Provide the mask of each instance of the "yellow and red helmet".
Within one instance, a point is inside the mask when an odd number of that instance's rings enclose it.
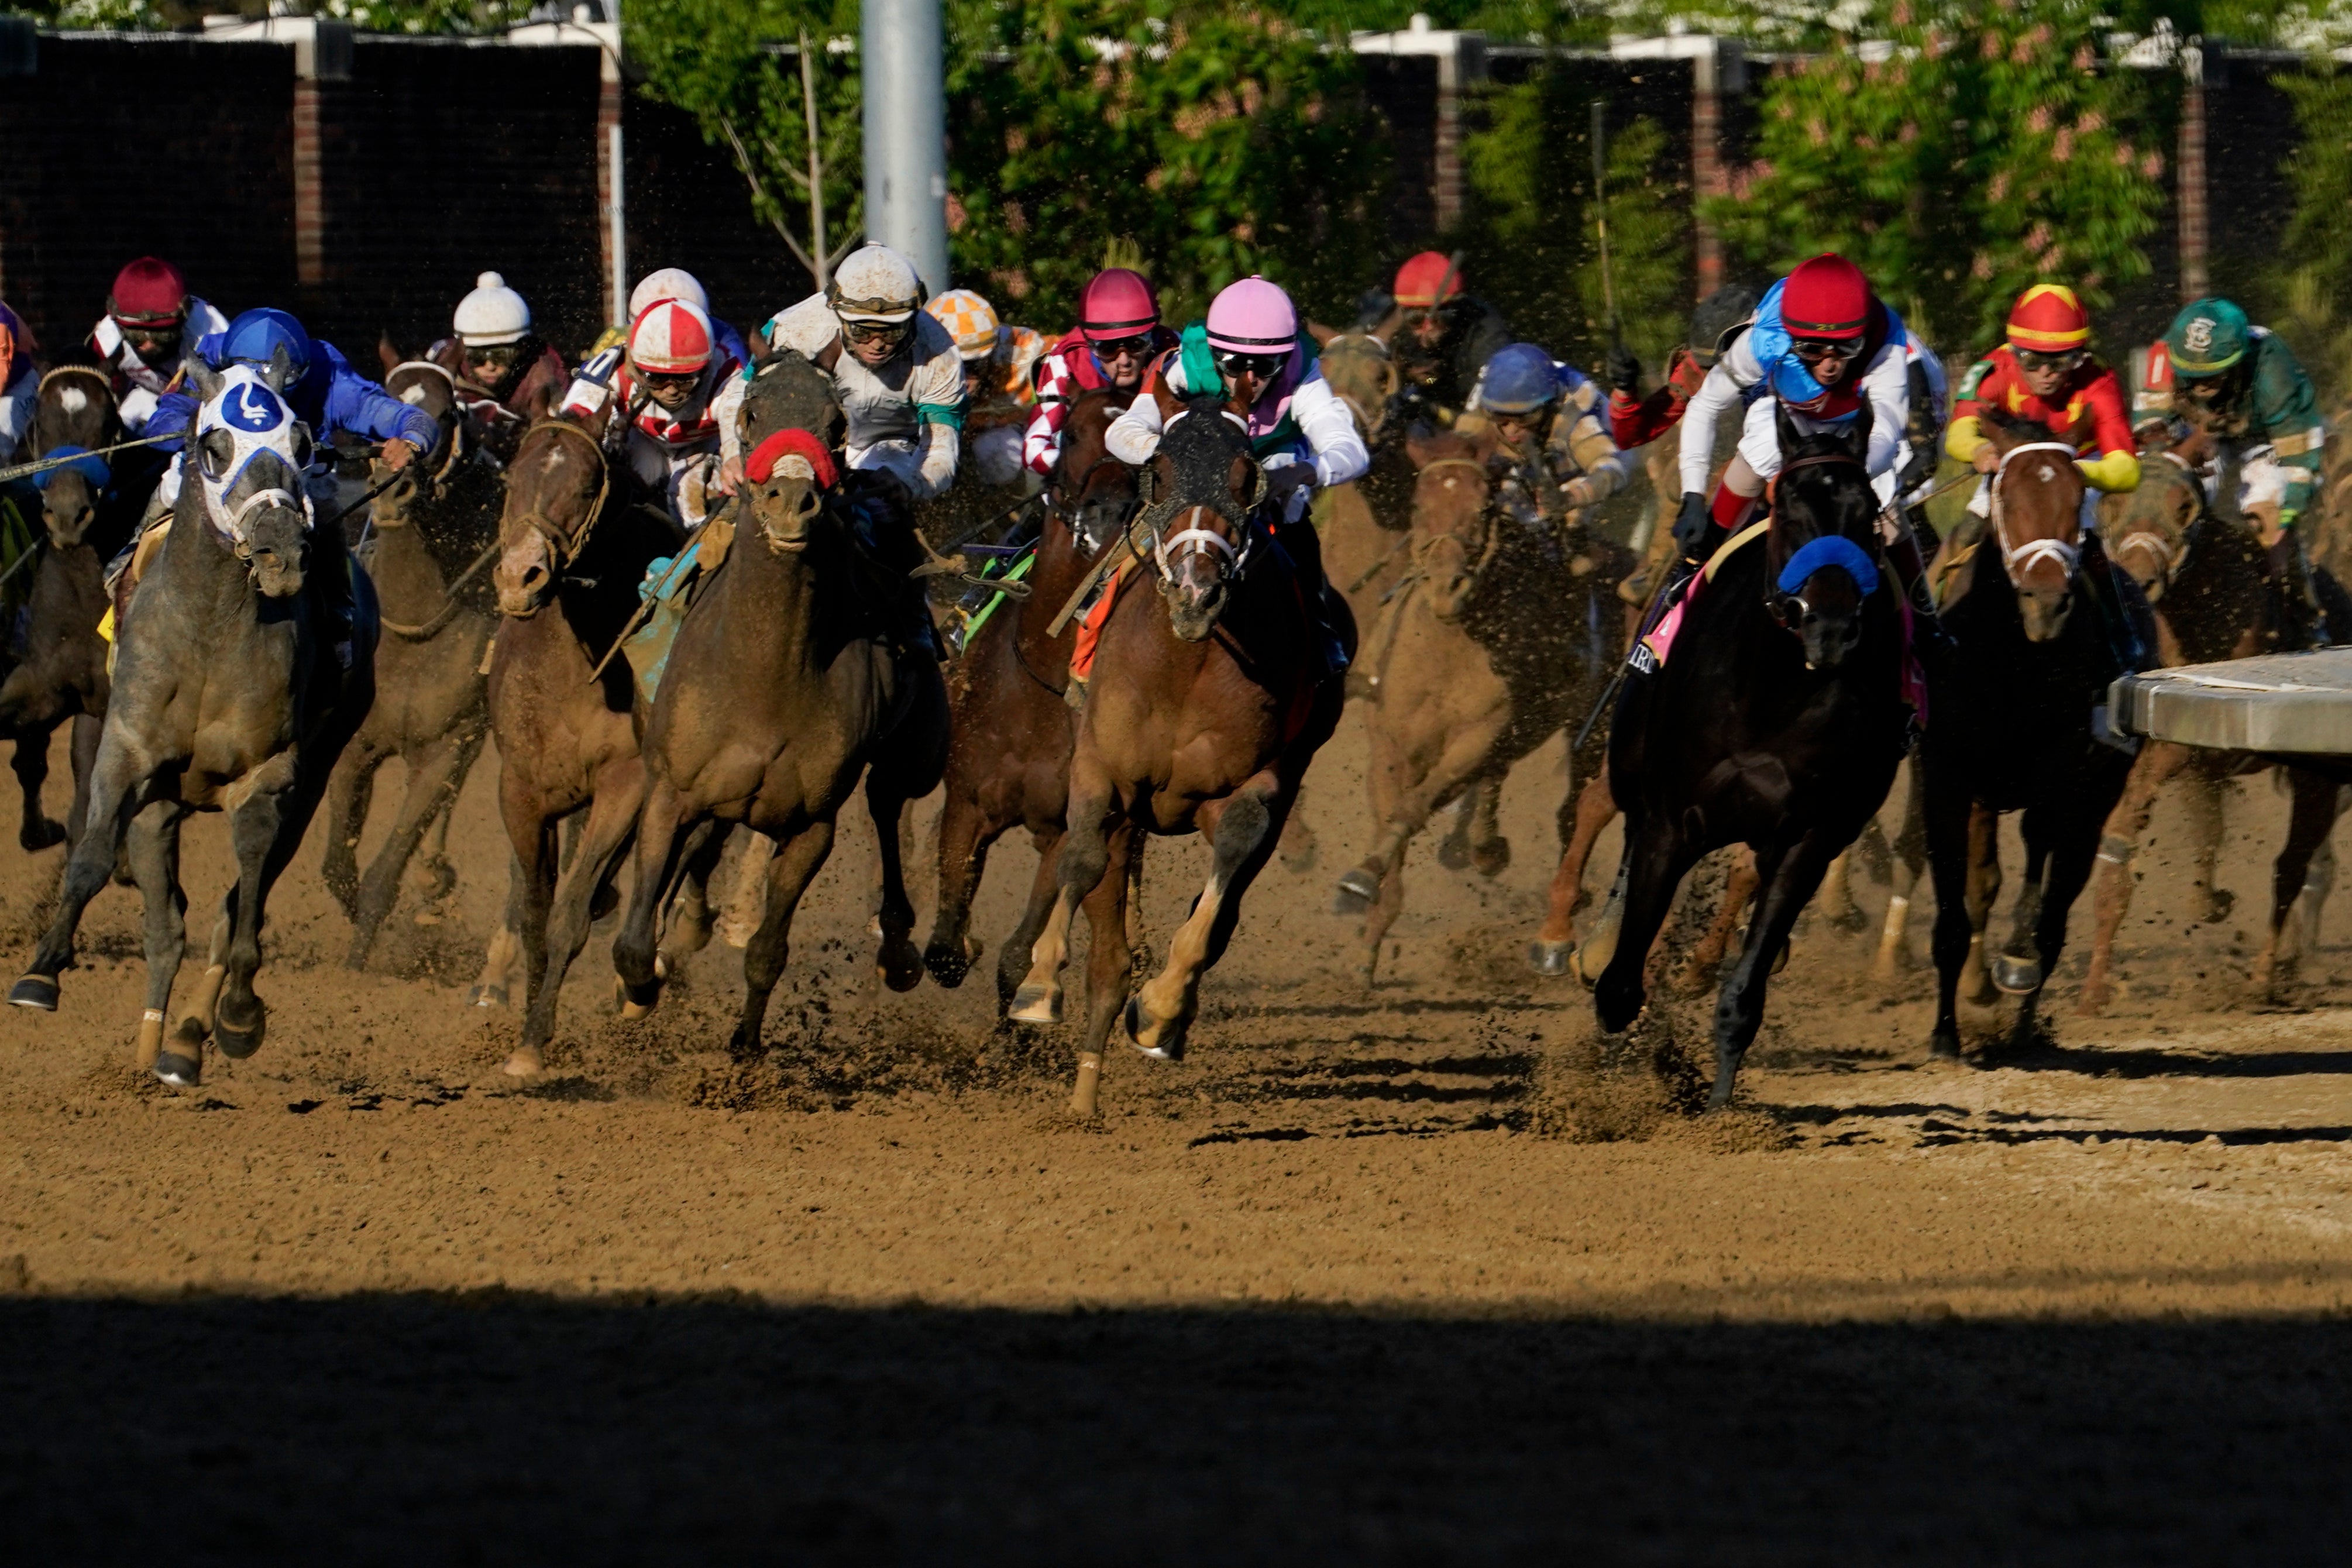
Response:
[[[2028,289],[2019,297],[2008,319],[2006,332],[2009,342],[2016,348],[2040,353],[2063,353],[2086,346],[2090,334],[2089,318],[2074,291],[2062,285],[2041,282]]]

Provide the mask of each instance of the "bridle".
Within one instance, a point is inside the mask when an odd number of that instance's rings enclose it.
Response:
[[[1474,591],[1499,552],[1503,542],[1489,488],[1477,510],[1482,525],[1480,550],[1475,563],[1469,564],[1465,576]],[[1460,536],[1450,531],[1415,540],[1412,550],[1415,574],[1428,578],[1427,556],[1443,543],[1463,544]],[[1485,462],[1473,458],[1449,457],[1436,458],[1418,468],[1421,476],[1446,468],[1466,468],[1475,472],[1482,486],[1489,486],[1489,478]]]
[[[2147,550],[2163,563],[2163,580],[2168,584],[2185,563],[2191,551],[2191,537],[2187,528],[2175,540],[2150,529],[2137,529],[2122,537],[2112,552],[2118,561],[2135,550]],[[2168,481],[2167,488],[2197,486],[2186,461],[2168,449],[2159,456],[2173,465],[2172,478]],[[2202,495],[2196,494],[2199,513],[2202,511]],[[2193,529],[2196,519],[2192,517],[2189,527]]]
[[[534,510],[515,520],[540,534],[562,565],[575,561],[585,547],[610,496],[611,468],[601,443],[592,433],[575,424],[559,418],[544,418],[533,423],[523,435],[524,444],[541,430],[559,432],[579,440],[594,458],[599,477],[598,491],[575,535],[567,535],[541,511]]]
[[[1138,472],[1139,491],[1145,502],[1134,526],[1150,533],[1154,561],[1164,582],[1173,582],[1175,564],[1188,554],[1207,554],[1218,559],[1220,576],[1236,582],[1244,573],[1255,544],[1250,521],[1270,489],[1265,470],[1252,459],[1253,491],[1245,502],[1225,496],[1211,500],[1156,500],[1153,493],[1157,483],[1156,468],[1148,465]],[[1195,525],[1163,536],[1162,524],[1205,510],[1223,519],[1243,542],[1238,547],[1222,534]],[[1182,413],[1167,422],[1172,427]]]
[[[1067,497],[1056,494],[1049,501],[1049,506],[1058,511],[1066,499],[1069,509],[1065,518],[1074,538],[1079,542],[1086,554],[1091,556],[1098,553],[1110,542],[1107,539],[1098,542],[1076,527],[1076,513],[1084,505],[1087,489],[1096,476],[1111,468],[1124,468],[1126,465],[1114,456],[1105,453],[1076,477],[1075,484],[1067,486]]]
[[[1792,636],[1801,637],[1804,618],[1814,608],[1800,591],[1780,589],[1780,568],[1767,567],[1765,606],[1773,620]],[[1786,460],[1772,482],[1772,513],[1778,517],[1778,489],[1791,474],[1810,468],[1853,468],[1868,483],[1867,465],[1859,458],[1845,451],[1807,453]],[[1844,538],[1841,534],[1822,536]]]
[[[1990,486],[1990,517],[1994,540],[2002,552],[2004,567],[2013,585],[2019,584],[2024,574],[2043,559],[2056,559],[2070,579],[2075,571],[2080,552],[2077,545],[2054,538],[2035,539],[2012,547],[2006,531],[2002,481],[2012,461],[2027,452],[2060,452],[2071,465],[2076,458],[2074,447],[2060,441],[2033,441],[2011,447],[2003,453]]]
[[[448,428],[447,453],[439,468],[425,477],[429,487],[436,491],[446,484],[467,454],[465,439],[465,403],[456,376],[446,367],[432,360],[409,360],[394,365],[385,377],[387,388],[392,380],[404,371],[423,371],[439,376],[449,389],[453,416]]]

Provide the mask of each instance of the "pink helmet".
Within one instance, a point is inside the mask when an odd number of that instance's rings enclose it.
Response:
[[[1080,305],[1080,331],[1088,341],[1115,341],[1140,334],[1159,323],[1160,314],[1156,300],[1149,281],[1131,268],[1113,268],[1098,272],[1083,291]]]
[[[1255,275],[1228,285],[1211,303],[1205,327],[1211,347],[1245,354],[1265,354],[1286,351],[1296,346],[1298,326],[1296,310],[1288,295],[1276,284]]]

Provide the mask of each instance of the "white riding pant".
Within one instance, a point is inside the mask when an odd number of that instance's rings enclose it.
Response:
[[[1747,410],[1737,452],[1759,477],[1769,481],[1779,474],[1782,465],[1773,397],[1759,397]],[[1846,426],[1839,422],[1816,420],[1792,410],[1788,412],[1791,424],[1802,436],[1838,431]],[[1896,475],[1891,470],[1872,476],[1873,489],[1882,503],[1891,502],[1895,493]]]

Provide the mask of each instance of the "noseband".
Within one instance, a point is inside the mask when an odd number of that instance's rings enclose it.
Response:
[[[1813,541],[1800,549],[1777,571],[1768,570],[1765,606],[1775,622],[1793,636],[1802,637],[1802,621],[1813,607],[1797,590],[1780,586],[1790,564],[1795,564],[1805,548],[1820,541]],[[1778,489],[1791,474],[1804,469],[1832,468],[1854,469],[1868,485],[1867,467],[1863,460],[1846,452],[1815,452],[1787,460],[1772,482],[1772,498],[1776,515]],[[1875,584],[1864,584],[1850,568],[1865,597]],[[1844,538],[1843,534],[1824,534],[1822,539]],[[1824,562],[1824,567],[1836,562]]]
[[[2003,453],[1998,468],[1992,477],[1990,509],[1994,537],[2002,552],[2004,566],[2013,585],[2041,560],[2055,559],[2070,579],[2075,571],[2080,553],[2078,546],[2055,538],[2030,540],[2021,545],[2011,546],[2006,530],[2002,482],[2011,462],[2025,452],[2062,452],[2070,465],[2077,456],[2073,446],[2058,441],[2036,441],[2019,445]]]
[[[1218,563],[1221,577],[1236,580],[1244,573],[1252,549],[1251,518],[1264,500],[1270,486],[1265,470],[1252,460],[1253,491],[1246,502],[1227,496],[1213,500],[1187,501],[1172,497],[1163,501],[1152,499],[1157,471],[1148,465],[1138,473],[1139,488],[1145,503],[1137,521],[1151,538],[1154,559],[1163,580],[1172,580],[1173,565],[1185,555],[1199,553],[1223,557]],[[1193,526],[1163,537],[1160,525],[1203,510],[1223,519],[1244,542],[1238,548],[1223,534]]]
[[[1503,536],[1497,526],[1490,487],[1480,503],[1478,514],[1482,523],[1480,549],[1475,562],[1467,565],[1466,577],[1474,590],[1499,552]],[[1417,470],[1422,476],[1449,466],[1473,469],[1482,485],[1488,484],[1486,465],[1475,458],[1451,457],[1435,458]],[[1461,542],[1459,535],[1447,532],[1416,542],[1413,550],[1416,573],[1426,578],[1425,557],[1442,542]]]
[[[554,431],[574,437],[585,446],[597,465],[599,482],[597,492],[575,536],[566,534],[542,512],[533,510],[516,520],[540,534],[562,563],[569,564],[583,551],[608,500],[611,485],[611,469],[601,444],[590,432],[565,420],[550,418],[537,421],[524,433],[524,443],[541,430]]]
[[[2163,580],[2168,584],[2185,563],[2192,549],[2189,530],[2196,525],[2197,516],[2193,516],[2176,540],[2151,529],[2137,529],[2125,535],[2114,549],[2117,560],[2136,550],[2149,550],[2163,564]],[[2168,450],[2160,455],[2174,467],[2165,488],[2195,487],[2197,482],[2188,470],[2188,464],[2175,454]],[[2202,493],[2195,493],[2198,514],[2204,509]]]

